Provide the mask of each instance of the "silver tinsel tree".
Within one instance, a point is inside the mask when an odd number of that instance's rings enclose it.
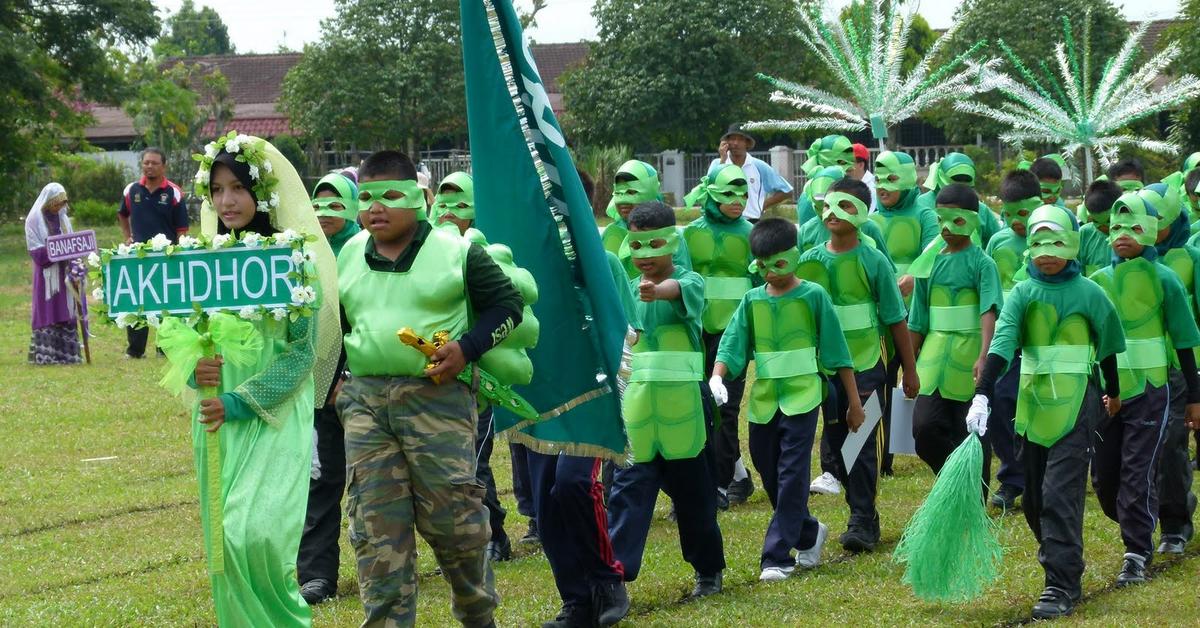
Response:
[[[1145,22],[1130,34],[1118,53],[1108,59],[1097,83],[1091,81],[1091,18],[1087,14],[1081,51],[1073,36],[1070,21],[1063,17],[1063,41],[1056,46],[1054,59],[1058,76],[1042,62],[1040,75],[1022,62],[1003,42],[999,43],[1012,65],[1016,75],[977,66],[983,78],[1006,98],[998,107],[971,101],[955,102],[957,110],[987,117],[1009,126],[1010,130],[1001,134],[1000,139],[1019,148],[1025,143],[1043,143],[1059,146],[1064,157],[1073,161],[1079,152],[1083,152],[1087,184],[1094,180],[1093,152],[1105,167],[1115,160],[1121,145],[1133,145],[1153,152],[1175,153],[1179,148],[1172,143],[1129,134],[1124,128],[1131,123],[1175,106],[1195,96],[1200,88],[1200,79],[1190,75],[1179,77],[1155,88],[1161,73],[1181,51],[1174,42],[1139,67],[1134,67],[1140,41],[1151,22]]]
[[[801,10],[803,40],[815,53],[838,85],[836,90],[844,95],[760,74],[760,78],[777,88],[770,100],[792,105],[809,115],[792,120],[771,120],[748,123],[745,128],[790,131],[821,130],[851,132],[869,129],[884,149],[888,128],[938,103],[968,98],[989,88],[987,83],[976,80],[980,70],[992,67],[998,60],[981,63],[967,63],[985,42],[978,42],[965,52],[931,71],[932,63],[946,43],[952,40],[961,20],[937,40],[912,71],[904,75],[902,68],[914,12],[901,13],[896,0],[868,0],[870,30],[860,30],[851,19],[829,23],[822,18],[823,2]]]

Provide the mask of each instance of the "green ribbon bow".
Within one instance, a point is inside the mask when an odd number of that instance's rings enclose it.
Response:
[[[1001,212],[1003,221],[1010,226],[1015,223],[1027,226],[1029,217],[1034,210],[1043,205],[1041,197],[1031,197],[1020,201],[1008,202],[1003,202]]]
[[[659,199],[660,193],[660,184],[657,171],[648,163],[638,160],[628,160],[619,167],[615,175],[612,197],[606,209],[606,214],[615,221],[621,220],[617,205],[629,204],[634,205]]]
[[[1182,166],[1182,173],[1185,177],[1192,170],[1200,166],[1200,152],[1194,152],[1185,159]]]
[[[711,210],[719,213],[719,206],[725,204],[740,204],[745,206],[748,201],[748,186],[743,169],[735,164],[725,164],[713,174],[704,176],[698,184],[685,198],[685,205],[690,208],[698,204],[704,205],[706,214]],[[709,198],[717,207],[710,207],[706,202]],[[715,215],[711,217],[720,219]]]
[[[917,186],[917,167],[911,156],[902,152],[885,151],[879,154],[875,162],[876,188],[901,193]]]
[[[432,219],[435,223],[443,216],[449,214],[463,220],[475,220],[475,203],[472,178],[469,174],[459,171],[448,175],[439,183],[439,193],[435,196],[431,214]],[[445,190],[447,184],[452,185],[458,189],[458,191]]]
[[[980,219],[977,211],[948,207],[935,207],[940,229],[944,229],[954,235],[969,236],[979,229]]]
[[[624,257],[626,250],[634,259],[659,257],[672,255],[678,250],[681,237],[674,226],[668,226],[659,229],[640,231],[629,231],[622,245],[620,257]]]
[[[424,193],[415,180],[386,180],[363,183],[359,185],[359,211],[368,211],[374,203],[378,202],[385,207],[395,209],[408,209],[416,211],[418,221],[427,221],[427,208]],[[392,199],[384,198],[388,192],[398,192],[400,197]]]
[[[756,273],[765,278],[768,273],[784,276],[796,273],[801,253],[796,246],[766,258],[757,258],[749,264],[748,271],[752,273]]]
[[[827,194],[824,200],[824,207],[821,214],[822,220],[827,220],[832,216],[851,224],[857,229],[869,220],[867,205],[860,199],[848,193],[835,191]],[[840,206],[843,201],[848,202],[855,208],[857,213],[852,214]]]
[[[800,167],[808,176],[812,176],[819,168],[833,166],[841,168],[844,172],[850,169],[855,162],[852,142],[843,135],[828,135],[813,142],[807,150],[808,159]]]

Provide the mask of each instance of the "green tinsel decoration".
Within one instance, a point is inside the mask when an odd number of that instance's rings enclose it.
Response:
[[[997,526],[988,516],[982,500],[982,485],[983,451],[980,439],[974,435],[970,435],[950,456],[943,467],[928,497],[909,522],[893,555],[893,561],[907,564],[902,581],[911,586],[916,596],[927,601],[963,602],[978,598],[987,586],[997,579],[1003,551],[996,534]]]
[[[1009,46],[1001,39],[998,44],[1004,54],[1018,71],[1021,76],[1033,86],[1038,93],[1048,100],[1054,101],[1055,99],[1041,84],[1033,73],[1021,60]]]
[[[1053,89],[1054,93],[1057,97],[1057,102],[1064,110],[1073,111],[1074,107],[1050,68],[1044,59],[1039,61],[1039,66],[1047,83]]]

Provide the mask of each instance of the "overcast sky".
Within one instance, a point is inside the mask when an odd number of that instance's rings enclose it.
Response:
[[[218,11],[229,28],[231,37],[238,52],[275,52],[281,45],[298,50],[306,43],[320,39],[320,20],[332,16],[334,3],[330,0],[193,0],[197,6],[210,6]],[[538,26],[528,34],[538,42],[571,42],[595,38],[597,30],[590,13],[594,0],[548,0],[547,7],[538,14]],[[1170,18],[1178,13],[1180,0],[1117,0],[1126,17],[1135,20]],[[954,11],[962,0],[920,0],[918,10],[935,29],[949,27]],[[183,0],[155,0],[162,16],[176,11]],[[839,8],[848,4],[850,0],[832,0],[832,6]],[[529,4],[529,0],[515,0],[518,6]]]

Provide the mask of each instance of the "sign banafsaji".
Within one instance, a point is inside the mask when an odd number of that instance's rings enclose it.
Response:
[[[98,250],[95,232],[91,230],[85,230],[49,236],[46,242],[46,250],[49,261],[54,262],[64,261],[84,257]]]

